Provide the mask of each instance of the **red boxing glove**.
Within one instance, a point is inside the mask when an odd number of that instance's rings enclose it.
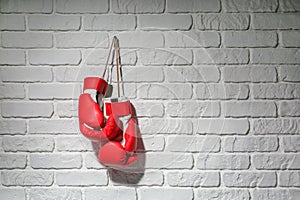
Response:
[[[106,123],[104,128],[100,130],[96,130],[92,128],[87,126],[84,124],[80,124],[80,129],[83,134],[90,139],[94,141],[97,141],[104,142],[108,140],[121,141],[122,139],[122,131],[123,127],[122,126],[122,122],[117,119],[114,119],[113,115],[110,115]]]
[[[137,159],[136,149],[137,147],[137,135],[138,127],[133,117],[131,117],[131,112],[130,114],[129,112],[129,116],[122,116],[119,118],[123,118],[124,124],[124,125],[128,125],[127,126],[124,133],[124,137],[122,142],[112,141],[110,141],[103,145],[100,150],[98,156],[99,161],[105,165],[115,167],[120,167],[133,164]],[[128,105],[124,105],[127,104],[123,102],[121,103],[112,103],[112,108],[114,104],[116,108],[117,106],[119,110],[115,112],[120,112],[122,109],[119,107],[122,103],[122,107],[125,106],[131,106],[130,102],[128,100]],[[118,118],[118,113],[113,113],[116,114],[115,118]],[[131,111],[131,109],[126,109],[129,110]]]
[[[80,95],[79,100],[78,108],[78,112],[79,124],[81,132],[88,138],[94,140],[99,140],[103,137],[101,137],[93,130],[98,130],[104,126],[104,118],[103,113],[100,108],[96,101],[97,96],[96,94],[98,91],[98,95],[104,96],[107,88],[107,82],[100,78],[94,77],[89,77],[84,79],[84,93]],[[89,91],[88,90],[94,93],[95,94],[85,93]]]

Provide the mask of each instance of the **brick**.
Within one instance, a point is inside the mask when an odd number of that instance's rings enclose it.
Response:
[[[30,84],[28,88],[28,95],[30,99],[74,99],[78,98],[80,93],[80,89],[79,85],[71,84]]]
[[[197,49],[195,50],[194,51],[194,59],[195,57],[194,63],[197,64],[244,64],[248,63],[249,59],[249,51],[246,49]]]
[[[128,2],[122,2],[122,0],[112,0],[112,9],[114,13],[120,13],[124,14],[131,13],[135,14],[142,13],[162,13],[164,10],[165,5],[165,1],[163,0],[135,0]]]
[[[82,193],[81,193],[80,189],[64,188],[31,188],[29,192],[29,195],[30,199],[35,200],[46,199],[50,200],[63,199],[76,199],[80,200],[82,199],[81,197]]]
[[[206,82],[204,83],[211,82],[218,82],[220,79],[220,73],[218,68],[213,66],[195,66],[185,67],[187,66],[181,67],[175,67],[173,66],[169,68],[165,68],[165,73],[166,79],[167,81],[172,83],[172,82],[176,83],[176,82],[180,83],[193,82],[199,84],[199,82]]]
[[[163,182],[163,173],[159,171],[149,171],[147,170],[143,173],[136,173],[138,172],[132,173],[129,172],[129,173],[121,171],[116,170],[112,170],[110,174],[110,177],[113,182],[113,185],[124,185],[122,184],[130,185],[149,186],[162,186]]]
[[[80,21],[80,17],[78,16],[66,16],[54,15],[48,16],[37,15],[33,16],[29,16],[28,21],[28,26],[30,30],[46,30],[44,31],[53,30],[63,31],[68,30],[79,30],[81,22]]]
[[[297,200],[300,194],[299,190],[291,189],[285,190],[275,188],[277,189],[258,189],[254,190],[252,194],[252,198],[257,200],[272,199],[284,200],[285,199]]]
[[[216,117],[220,115],[220,104],[217,102],[211,102],[191,101],[184,101],[180,102],[172,102],[167,104],[166,111],[167,114],[172,117]]]
[[[9,189],[4,188],[0,189],[0,197],[1,199],[18,200],[25,200],[26,198],[25,189],[17,188]]]
[[[300,43],[298,39],[300,36],[300,31],[283,31],[281,34],[281,45],[284,47],[300,47]]]
[[[49,186],[53,184],[53,172],[45,171],[38,171],[34,170],[36,171],[2,171],[1,176],[2,174],[2,184],[5,186]]]
[[[90,48],[101,47],[108,47],[108,35],[105,33],[101,33],[81,32],[69,32],[67,33],[59,33],[55,34],[56,43],[56,47],[59,48],[85,48],[92,47]]]
[[[276,82],[277,80],[277,75],[275,67],[269,66],[252,65],[248,66],[227,66],[222,69],[223,79],[226,82],[239,82],[237,83],[244,82],[252,82],[256,83],[261,82]]]
[[[184,2],[179,0],[168,0],[166,4],[166,11],[172,13],[176,13],[181,12],[185,13],[190,12],[219,12],[221,7],[220,6],[220,2],[216,0],[209,1],[201,0],[189,0]]]
[[[46,137],[40,137],[22,136],[16,136],[12,137],[3,137],[3,147],[5,151],[12,152],[52,152],[54,148],[54,141],[52,138]]]
[[[89,171],[85,172],[79,171],[74,171],[70,172],[56,172],[56,184],[60,186],[96,186],[107,185],[108,181],[107,175],[105,171],[100,172],[98,171]]]
[[[280,66],[279,78],[281,81],[288,82],[300,82],[300,67],[298,66]]]
[[[223,105],[226,118],[227,117],[276,117],[277,115],[277,108],[275,102],[268,102],[253,101],[249,102],[225,102]]]
[[[0,84],[0,99],[23,99],[25,96],[25,90],[23,84]],[[1,69],[1,74],[3,73]],[[3,79],[2,77],[1,79]]]
[[[250,160],[248,155],[240,155],[236,154],[232,155],[228,154],[201,154],[197,157],[196,166],[197,168],[206,170],[210,169],[214,169],[218,170],[227,169],[235,170],[242,169],[248,169],[250,165]]]
[[[300,16],[296,14],[290,13],[277,13],[276,15],[271,13],[264,13],[260,14],[254,14],[251,19],[251,27],[254,29],[264,29],[268,30],[283,29],[298,29],[300,26],[300,21],[299,23]]]
[[[0,121],[0,125],[1,129],[0,130],[0,134],[12,134],[10,135],[17,134],[22,134],[22,135],[26,133],[26,121],[24,120],[15,120],[1,119]]]
[[[188,30],[191,28],[192,24],[192,17],[189,15],[176,15],[168,14],[166,15],[140,15],[138,19],[138,28],[144,30]]]
[[[282,116],[290,116],[295,117],[300,116],[300,109],[296,109],[299,108],[300,108],[300,101],[283,101],[285,102],[280,102],[279,111],[279,115]]]
[[[225,47],[273,47],[277,45],[277,36],[276,32],[266,31],[240,31],[236,32],[236,31],[232,32],[234,31],[227,32],[227,31],[223,33],[223,43]]]
[[[244,84],[223,84],[225,83],[219,84],[201,84],[197,83],[194,87],[195,94],[197,99],[220,99],[224,100],[231,99],[247,99],[249,95],[249,89],[248,85]]]
[[[136,17],[132,15],[125,16],[123,15],[102,15],[100,16],[88,16],[84,17],[84,22],[83,20],[85,30],[93,31],[98,30],[111,30],[115,31],[130,30],[134,30],[136,27]]]
[[[24,169],[26,166],[27,161],[26,159],[26,155],[18,154],[2,154],[1,152],[0,157],[0,168],[3,169]],[[3,143],[2,141],[2,143],[1,146]]]
[[[258,155],[254,155],[252,159],[252,165],[257,169],[267,170],[288,169],[300,169],[300,156],[297,154],[256,154]]]
[[[195,200],[224,200],[239,199],[248,200],[250,199],[250,195],[247,189],[233,189],[232,188],[228,189],[219,189],[221,188],[215,189],[206,189],[200,188],[202,189],[198,189],[196,195]]]
[[[157,135],[153,136],[149,135],[150,136],[145,136],[142,138],[144,146],[144,149],[139,149],[139,145],[138,147],[138,151],[142,152],[145,151],[161,151],[163,150],[165,145],[165,141],[163,136],[159,136]]]
[[[85,77],[85,73],[89,73],[86,71],[88,71],[87,69],[91,70],[92,69],[87,67],[81,68],[81,69],[76,66],[72,67],[74,66],[60,67],[58,66],[54,68],[54,77],[56,82],[70,82],[83,81],[84,77]],[[99,68],[97,68],[98,74],[99,72]]]
[[[23,117],[27,118],[38,117],[51,117],[53,113],[53,107],[52,103],[38,102],[15,102],[12,101],[8,102],[2,102],[1,105],[1,111],[2,111],[1,115],[4,117]]]
[[[253,89],[252,93],[254,98],[257,99],[299,99],[300,97],[300,89],[298,84],[283,84],[280,83],[276,84],[265,84],[253,85]]]
[[[87,169],[106,169],[106,167],[99,162],[96,154],[94,152],[92,153],[87,153],[83,156],[84,160],[84,165],[85,165]]]
[[[52,11],[52,7],[53,5],[52,0],[30,0],[26,2],[17,0],[11,0],[9,1],[1,1],[0,4],[0,12],[7,13],[51,13]]]
[[[280,172],[279,177],[279,186],[286,187],[300,187],[300,181],[299,183],[300,176],[300,172],[298,171],[293,171],[289,172],[285,171],[286,172]]]
[[[66,118],[77,117],[78,115],[78,102],[76,101],[68,102],[62,101],[64,102],[57,102],[55,109],[55,114],[56,114],[61,118]]]
[[[51,48],[53,44],[52,39],[52,35],[48,33],[20,33],[8,32],[6,33],[2,33],[1,40],[2,38],[2,45],[3,47],[14,48]]]
[[[35,65],[78,65],[81,61],[81,52],[78,50],[32,50],[30,51],[29,52],[29,60],[30,64]]]
[[[140,119],[139,120],[139,126],[141,130],[141,133],[156,134],[191,134],[193,130],[192,123],[192,121],[187,119],[172,119],[168,118],[162,119],[158,118],[154,118],[146,119],[142,118]]]
[[[174,200],[181,200],[183,199],[188,200],[192,200],[193,198],[193,193],[192,189],[188,188],[139,188],[138,191],[138,196],[140,199],[147,200],[157,199]]]
[[[181,187],[210,187],[219,186],[220,182],[219,172],[210,172],[190,171],[172,171],[167,173],[167,181],[170,186]]]
[[[49,153],[45,153],[43,154],[31,154],[30,157],[30,163],[32,168],[37,169],[64,169],[81,168],[82,164],[82,158],[80,154],[67,154]]]
[[[71,1],[71,2],[67,0],[56,0],[56,12],[59,13],[75,13],[73,14],[82,13],[93,13],[97,14],[102,13],[106,13],[108,12],[109,4],[108,0],[96,1],[98,0],[87,0],[89,1],[79,0]]]
[[[223,144],[224,150],[227,152],[268,152],[277,151],[277,150],[279,146],[278,142],[278,138],[273,136],[269,137],[260,137],[256,136],[254,137],[248,136],[246,137],[230,137],[226,138]]]
[[[9,31],[24,31],[25,29],[25,20],[24,16],[16,15],[0,15],[0,30],[2,31],[6,30]]]
[[[220,151],[220,143],[221,141],[219,137],[215,136],[196,136],[192,135],[194,136],[169,136],[167,140],[166,147],[166,151],[177,152],[216,152]]]
[[[285,11],[289,12],[290,10],[291,12],[300,11],[300,4],[298,0],[280,0],[279,3],[280,7],[279,5],[279,10]]]
[[[271,49],[265,48],[267,49],[252,49],[251,53],[251,57],[250,59],[252,63],[267,64],[296,64],[300,63],[300,54],[298,49],[288,48],[290,49]]]
[[[160,32],[146,32],[134,31],[131,31],[127,32],[121,33],[118,35],[119,41],[122,41],[122,43],[120,44],[122,48],[159,48],[164,46],[164,37],[162,33]]]
[[[195,23],[197,28],[201,30],[244,30],[248,29],[250,21],[249,15],[245,14],[199,14],[195,19]]]
[[[106,63],[108,52],[108,50],[99,50],[94,49],[92,50],[87,50],[83,52],[83,57],[84,57],[83,61],[88,65],[101,65]],[[122,59],[122,65],[135,65],[137,61],[137,59],[136,50],[126,50],[122,49],[121,51],[120,49],[120,56]],[[99,66],[96,67],[98,68],[94,68],[96,73],[99,75]],[[90,72],[90,69],[85,68],[85,69],[80,70],[85,72],[85,70],[87,71],[89,70]]]
[[[177,153],[167,153],[163,152],[165,153],[147,153],[146,155],[146,159],[145,168],[150,169],[190,169],[193,165],[193,158],[191,154]]]
[[[21,50],[0,50],[0,65],[25,65],[25,52]]]
[[[107,187],[103,188],[88,188],[84,190],[85,194],[85,200],[97,200],[101,199],[105,200],[114,199],[118,199],[136,200],[136,192],[134,188],[128,188],[122,187],[120,188]]]
[[[164,114],[164,107],[162,103],[160,103],[153,101],[144,101],[134,102],[136,101],[132,102],[132,103],[137,113],[135,114],[139,117],[162,117]]]
[[[300,120],[296,119],[254,119],[251,126],[251,132],[255,134],[295,134],[299,133],[300,125]]]
[[[78,133],[77,127],[78,128],[77,124],[77,120],[73,119],[30,119],[29,122],[28,127],[28,132],[31,134],[63,134],[61,133],[67,134],[71,134]]]
[[[31,67],[25,66],[27,67],[5,67],[1,68],[1,78],[3,82],[50,82],[53,80],[52,71],[50,67]]]
[[[144,82],[142,83],[149,82],[162,82],[164,79],[164,75],[163,68],[159,67],[137,66],[137,67],[129,66],[131,67],[122,67],[122,72],[123,80],[125,83],[128,82],[134,82],[132,83],[140,82]],[[113,80],[117,80],[116,72],[112,74]]]
[[[61,136],[56,138],[56,147],[57,151],[68,151],[73,152],[73,151],[77,152],[88,151],[93,151],[93,143],[89,140],[84,137],[80,136]]]
[[[202,134],[216,134],[220,135],[227,134],[240,134],[244,135],[248,133],[249,129],[249,123],[247,119],[226,119],[222,118],[224,119],[199,119],[195,121],[194,122],[193,128],[195,133]]]
[[[258,0],[225,0],[223,3],[223,7],[226,12],[275,12],[278,7],[278,2],[275,0],[262,0],[264,1]]]
[[[282,138],[282,147],[285,153],[286,152],[299,152],[300,150],[300,137],[298,136],[286,136]]]
[[[138,93],[139,98],[146,99],[190,99],[192,96],[192,86],[189,84],[144,84],[139,86],[137,93]]]
[[[223,179],[225,186],[230,187],[251,187],[249,188],[256,187],[275,187],[277,183],[276,176],[275,172],[227,172],[223,174]]]
[[[160,65],[158,66],[165,65],[191,65],[193,57],[192,52],[191,50],[185,50],[187,49],[182,50],[164,49],[144,49],[140,51],[140,58],[143,65]]]
[[[220,43],[220,34],[214,31],[199,31],[191,30],[189,31],[184,31],[180,32],[176,31],[168,32],[165,33],[165,46],[168,47],[177,47],[181,48],[196,47],[219,47]],[[184,2],[187,3],[187,1]]]
[[[3,30],[20,31],[24,31],[25,29],[25,20],[24,16],[18,15],[0,15],[0,28],[1,32]]]

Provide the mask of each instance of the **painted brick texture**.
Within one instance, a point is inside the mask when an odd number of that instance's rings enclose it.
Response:
[[[0,199],[15,200],[66,199],[90,200],[107,199],[145,200],[149,199],[182,200],[231,200],[235,199],[252,200],[297,200],[300,195],[300,7],[300,0],[71,0],[0,0]],[[78,98],[82,90],[83,78],[87,76],[100,76],[107,57],[110,41],[115,34],[120,40],[120,50],[125,93],[131,100],[136,109],[144,147],[137,150],[144,159],[135,171],[122,171],[107,168],[97,161],[97,151],[99,144],[91,142],[80,134],[78,124]]]

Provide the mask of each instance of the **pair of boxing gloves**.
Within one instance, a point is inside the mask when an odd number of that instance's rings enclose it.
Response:
[[[106,81],[101,78],[95,77],[88,77],[84,79],[83,94],[81,94],[79,98],[78,111],[79,124],[80,130],[84,136],[93,141],[101,142],[101,146],[98,154],[98,158],[101,163],[107,166],[118,167],[132,164],[136,161],[137,157],[135,152],[137,147],[137,125],[133,116],[132,107],[129,100],[121,102],[105,102],[103,106],[106,113],[104,113],[101,107],[102,99],[106,92],[108,85]]]

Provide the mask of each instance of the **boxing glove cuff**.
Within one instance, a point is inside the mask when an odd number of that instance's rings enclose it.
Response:
[[[113,99],[109,98],[105,98],[104,101],[104,115],[106,116],[110,116],[108,115],[112,114],[116,117],[120,117],[127,116],[132,114],[132,108],[131,104],[129,100],[125,98],[117,98]]]
[[[88,77],[84,79],[84,86],[83,90],[92,89],[96,90],[101,94],[104,96],[106,92],[108,85],[108,84],[104,79],[96,77]]]

